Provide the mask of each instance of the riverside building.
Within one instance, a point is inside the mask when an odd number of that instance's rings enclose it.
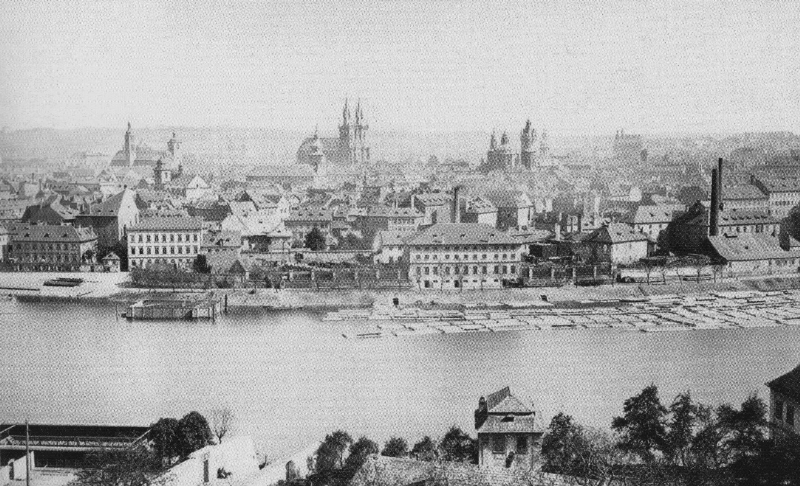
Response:
[[[157,264],[164,264],[182,268],[186,268],[191,266],[200,250],[203,240],[203,224],[201,219],[188,217],[156,217],[143,219],[136,225],[128,229],[128,255],[130,268],[147,268]]]
[[[464,223],[441,223],[436,224],[406,240],[404,261],[409,263],[409,279],[421,289],[500,288],[504,282],[517,281],[523,252],[523,245],[510,235],[486,224]]]

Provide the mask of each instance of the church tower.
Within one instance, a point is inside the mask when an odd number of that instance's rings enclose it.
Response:
[[[177,164],[181,163],[181,141],[177,139],[175,132],[173,132],[172,137],[167,144],[169,153],[171,154],[174,163]]]
[[[342,113],[342,123],[339,127],[339,137],[341,145],[349,148],[351,144],[351,116],[348,104],[348,100],[346,98]]]
[[[134,136],[132,133],[131,123],[128,121],[127,130],[125,136],[124,149],[125,157],[128,167],[132,166],[135,159],[135,153]]]
[[[359,165],[367,165],[370,161],[370,151],[367,136],[368,129],[369,127],[360,102],[360,99],[357,103],[355,114],[355,125],[354,129],[355,133],[355,156],[354,160]]]
[[[530,169],[536,165],[535,158],[536,160],[535,152],[536,130],[532,128],[530,120],[527,120],[524,128],[521,133],[520,138],[521,147],[520,158],[521,165],[527,169]]]

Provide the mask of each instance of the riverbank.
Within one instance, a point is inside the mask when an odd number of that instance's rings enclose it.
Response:
[[[793,275],[732,280],[691,282],[683,281],[660,284],[620,284],[591,287],[575,286],[449,291],[425,290],[375,290],[363,289],[324,291],[293,289],[276,290],[272,289],[213,289],[213,295],[223,298],[227,296],[229,308],[303,309],[319,311],[394,305],[396,299],[401,307],[505,306],[510,307],[523,307],[544,301],[559,305],[577,302],[596,302],[638,299],[661,295],[693,296],[722,291],[768,291],[800,289],[800,277]],[[191,298],[207,294],[204,290],[136,289],[119,286],[128,280],[128,273],[19,273],[1,273],[0,295],[35,297],[44,300],[108,299],[118,302],[126,302],[155,296]],[[60,277],[83,278],[85,283],[73,288],[51,287],[43,285],[46,280]]]

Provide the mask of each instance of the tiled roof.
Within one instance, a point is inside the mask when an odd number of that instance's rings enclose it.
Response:
[[[135,206],[135,193],[129,189],[125,189],[121,192],[112,196],[100,203],[91,205],[85,216],[117,216],[121,207],[126,203]]]
[[[408,245],[461,245],[470,244],[474,245],[489,244],[519,245],[518,241],[507,233],[486,224],[474,223],[440,223],[431,226],[408,240]]]
[[[483,196],[498,208],[504,208],[513,207],[517,208],[524,207],[531,207],[532,203],[526,194],[517,191],[505,190],[487,191]]]
[[[488,213],[497,212],[497,209],[493,203],[487,199],[479,196],[478,197],[472,198],[467,201],[466,208],[467,213],[474,213],[481,214]]]
[[[411,238],[417,234],[413,232],[391,231],[385,230],[383,231],[379,231],[376,235],[382,245],[387,246],[392,246],[403,245],[407,239]]]
[[[622,223],[610,223],[595,230],[582,241],[589,242],[616,244],[637,241],[647,241],[648,237],[642,233],[636,231],[629,225]]]
[[[772,193],[791,192],[800,192],[800,178],[785,178],[761,177],[759,180],[768,192]],[[723,190],[723,198],[724,196],[724,188]]]
[[[202,246],[205,247],[230,247],[237,248],[241,247],[241,233],[236,231],[220,231],[216,232],[207,232],[204,236]]]
[[[487,408],[490,414],[522,414],[533,413],[532,409],[515,396],[509,394],[498,403],[494,404],[491,408]]]
[[[789,398],[800,401],[800,365],[787,373],[767,383],[767,387]]]
[[[152,218],[142,219],[139,223],[129,229],[132,231],[141,231],[176,230],[199,231],[202,227],[202,219],[198,218],[184,217],[154,217]]]
[[[673,218],[675,211],[672,207],[664,207],[656,205],[648,205],[646,206],[639,206],[629,222],[632,224],[656,224],[669,223]]]
[[[535,414],[523,415],[507,414],[509,415],[494,415],[490,414],[483,423],[478,431],[480,434],[489,433],[533,433],[544,432]]]
[[[12,237],[13,241],[29,241],[36,242],[47,241],[70,242],[83,242],[93,240],[97,238],[92,228],[86,228],[69,226],[53,225],[30,225],[20,224],[18,225],[9,225],[8,229]]]
[[[795,250],[785,251],[779,245],[777,239],[762,235],[750,234],[738,234],[736,235],[727,235],[709,236],[708,240],[711,245],[718,255],[727,261],[752,261],[773,259],[800,258],[800,251]]]
[[[734,186],[723,186],[723,200],[765,200],[768,198],[763,192],[753,185],[749,184],[742,184]]]
[[[367,209],[360,216],[367,217],[421,217],[422,215],[420,212],[413,208],[407,207],[399,207],[395,208],[381,205],[376,205],[365,208]]]
[[[330,221],[333,219],[333,211],[329,209],[309,207],[305,208],[300,208],[292,209],[289,214],[285,219],[285,221]]]
[[[414,196],[415,200],[420,203],[426,206],[438,206],[442,205],[449,204],[453,197],[445,193],[439,193],[430,193],[418,194]]]

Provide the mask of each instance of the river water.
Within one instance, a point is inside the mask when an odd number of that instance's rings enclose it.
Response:
[[[440,335],[362,340],[344,339],[341,333],[374,327],[374,323],[323,322],[319,314],[297,312],[271,313],[260,311],[236,312],[212,322],[161,322],[116,320],[113,304],[49,304],[3,301],[0,305],[0,422],[29,420],[40,423],[148,424],[163,416],[180,417],[188,411],[227,407],[235,412],[237,433],[251,435],[270,456],[277,459],[321,439],[327,433],[338,428],[381,442],[396,434],[412,443],[424,435],[441,436],[452,423],[472,432],[472,414],[480,396],[510,384],[513,392],[528,397],[547,423],[552,415],[563,410],[587,425],[608,427],[613,415],[621,413],[623,401],[650,383],[657,384],[666,403],[678,392],[689,389],[700,401],[740,403],[751,391],[767,398],[766,382],[800,363],[800,328],[791,327],[658,333],[649,334],[613,330],[535,331]]]

